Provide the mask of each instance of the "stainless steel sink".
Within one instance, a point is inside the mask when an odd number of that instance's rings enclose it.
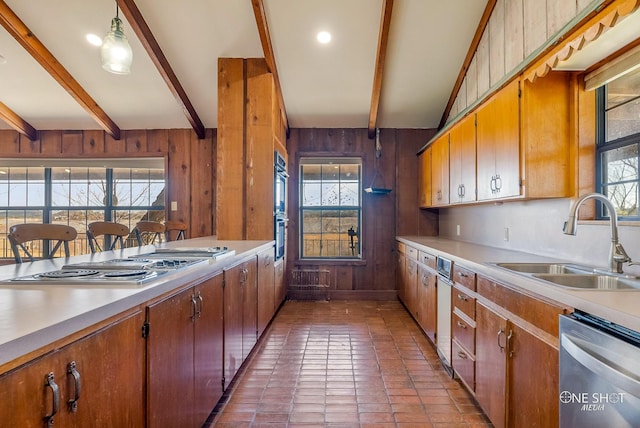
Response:
[[[540,279],[565,287],[577,289],[594,290],[640,290],[640,279],[636,279],[606,274],[532,274],[533,277]]]
[[[496,266],[513,271],[524,273],[537,274],[541,273],[544,274],[558,274],[581,273],[588,273],[593,272],[593,269],[587,267],[569,264],[549,263],[495,263]]]
[[[640,290],[640,277],[610,272],[606,270],[580,265],[560,263],[534,263],[530,262],[516,263],[492,263],[494,266],[527,276],[545,281],[554,285],[569,289],[580,290],[592,290],[627,291]]]

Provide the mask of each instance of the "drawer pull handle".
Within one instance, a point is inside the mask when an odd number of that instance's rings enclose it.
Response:
[[[69,411],[73,413],[77,413],[78,401],[80,399],[81,389],[81,381],[80,374],[77,370],[75,361],[73,361],[68,364],[67,369],[67,375],[73,376],[74,380],[74,393],[73,398],[70,398],[67,403]]]
[[[460,321],[457,321],[457,326],[463,329],[465,329],[468,327],[465,324]]]
[[[52,372],[45,376],[45,387],[51,388],[52,394],[52,407],[51,414],[43,417],[43,421],[45,422],[47,427],[53,427],[54,417],[58,411],[60,399],[60,394],[58,385],[54,382],[54,373]]]
[[[458,292],[457,296],[459,300],[464,301],[468,301],[468,297],[465,295],[463,295],[459,293]]]
[[[467,274],[462,272],[458,272],[458,274],[460,277],[467,278],[470,276],[468,275]]]
[[[457,351],[459,352],[457,354],[459,358],[463,359],[467,359],[469,357],[466,355],[467,354],[461,351]]]

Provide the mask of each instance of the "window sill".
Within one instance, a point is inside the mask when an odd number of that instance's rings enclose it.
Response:
[[[590,225],[604,225],[608,226],[611,222],[608,220],[579,220],[577,224]],[[640,227],[640,221],[624,220],[618,220],[618,226],[633,227]]]
[[[316,266],[320,265],[325,266],[363,266],[367,265],[366,259],[346,259],[318,258],[316,259],[295,259],[293,263],[296,266]]]

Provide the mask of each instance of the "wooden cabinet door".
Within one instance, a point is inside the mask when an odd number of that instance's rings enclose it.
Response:
[[[258,293],[257,297],[258,305],[257,334],[259,338],[274,315],[276,306],[275,279],[274,262],[274,251],[271,249],[258,254],[258,270],[257,274],[258,288]]]
[[[427,336],[435,344],[436,321],[437,317],[436,308],[437,303],[436,286],[436,274],[430,269],[420,264],[418,271],[418,322]]]
[[[432,171],[432,192],[431,201],[433,206],[443,206],[449,204],[449,134],[447,133],[436,140],[432,145],[432,157],[431,161]]]
[[[198,315],[194,324],[194,408],[195,426],[199,427],[203,425],[223,393],[223,386],[222,381],[223,371],[223,276],[221,273],[195,287],[195,294],[198,310]]]
[[[0,426],[7,427],[36,428],[47,427],[44,417],[53,415],[54,401],[54,389],[58,391],[58,408],[52,418],[53,427],[73,426],[73,414],[68,412],[65,404],[68,400],[67,377],[65,368],[58,357],[58,352],[53,352],[35,360],[20,368],[0,376]],[[52,377],[48,382],[47,377],[50,373]]]
[[[242,354],[243,334],[243,289],[244,281],[240,281],[245,275],[245,267],[243,263],[224,271],[224,381],[225,391],[243,362]]]
[[[257,342],[258,320],[258,301],[257,280],[257,258],[253,257],[243,264],[246,273],[240,281],[244,281],[242,286],[243,290],[242,347],[242,361],[245,360]]]
[[[281,304],[284,300],[286,296],[285,266],[285,260],[280,260],[274,263],[275,273],[275,301],[274,312],[279,308]]]
[[[405,281],[405,305],[415,319],[417,316],[417,307],[418,265],[417,260],[406,258]]]
[[[520,163],[519,112],[519,83],[517,79],[495,95],[481,107],[478,109],[477,116],[476,141],[477,147],[477,176],[478,200],[486,200],[516,196],[520,195]]]
[[[147,426],[151,428],[172,426],[189,427],[194,426],[193,411],[194,388],[193,390],[193,366],[195,303],[194,289],[190,288],[147,307],[147,321],[149,325],[149,334],[147,340]]]
[[[397,290],[398,297],[406,306],[406,295],[405,291],[406,275],[406,256],[402,253],[398,252],[397,255],[396,276]]]
[[[485,306],[481,302],[476,302],[476,399],[496,428],[505,428],[506,404],[506,385],[507,367],[506,367],[508,327],[506,319]]]
[[[145,426],[144,367],[144,340],[140,334],[144,318],[140,312],[62,348],[58,351],[52,352],[0,377],[0,427],[46,427],[45,416],[51,415],[54,405],[54,389],[57,389],[57,412],[53,417],[53,427],[123,426],[135,428]],[[46,379],[50,373],[53,377],[52,381]]]
[[[100,426],[105,427],[145,427],[145,421],[145,341],[141,333],[141,328],[144,323],[144,312],[137,313],[96,332],[62,349],[59,356],[61,362],[68,372],[73,362],[81,386],[73,417],[76,427]],[[61,405],[63,411],[69,411],[70,407],[69,400],[75,399],[76,389],[73,374],[66,374],[66,381],[62,385],[66,390],[66,399]],[[53,426],[66,426],[57,423]]]
[[[432,149],[430,145],[419,155],[419,205],[421,208],[430,207],[432,204]]]
[[[559,376],[558,372],[559,362],[559,354],[558,349],[539,337],[511,322],[512,337],[509,341],[509,360],[508,427],[532,426],[539,427],[557,427],[559,423]]]
[[[449,146],[450,154],[450,203],[456,203],[470,202],[476,200],[476,136],[475,113],[465,118],[451,129]]]

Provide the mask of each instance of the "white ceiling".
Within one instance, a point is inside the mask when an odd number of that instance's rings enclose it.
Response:
[[[265,8],[290,127],[343,127],[366,128],[368,124],[382,0],[264,0]],[[105,35],[115,14],[115,0],[4,0],[7,4],[117,125],[120,129],[189,128],[191,125],[121,12],[125,32],[132,46],[134,57],[131,75],[114,75],[101,70],[99,49],[84,40],[87,33]],[[391,128],[437,128],[487,0],[395,0],[389,37],[377,126]],[[136,0],[136,4],[154,35],[205,127],[217,128],[217,58],[222,57],[264,57],[250,0]],[[101,129],[90,116],[4,29],[0,27],[0,53],[7,61],[0,65],[0,101],[37,129]],[[318,45],[314,35],[321,30],[329,30],[334,38],[329,45]],[[0,128],[10,128],[0,120]]]

